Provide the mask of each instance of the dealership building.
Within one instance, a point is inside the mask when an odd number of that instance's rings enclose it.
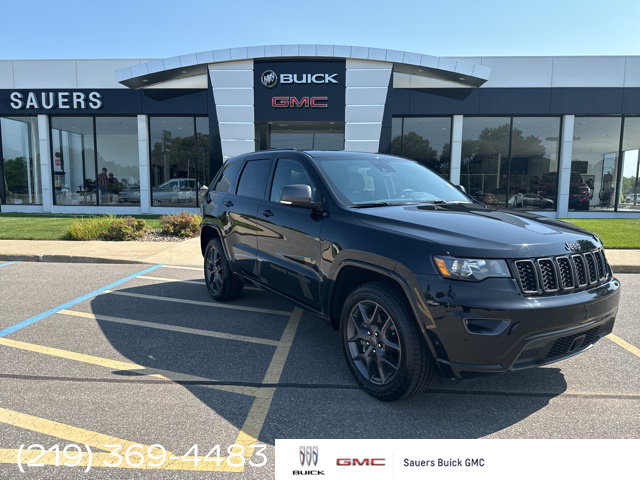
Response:
[[[388,153],[416,159],[485,203],[557,217],[640,217],[640,56],[558,57],[436,57],[417,53],[354,46],[301,44],[244,47],[201,52],[163,59],[91,60],[0,60],[0,212],[155,214],[199,209],[202,195],[224,160],[242,153],[271,148],[325,149]]]

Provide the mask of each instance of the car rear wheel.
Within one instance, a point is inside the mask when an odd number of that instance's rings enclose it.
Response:
[[[361,387],[371,395],[383,401],[392,401],[411,396],[424,390],[432,383],[435,373],[435,365],[417,325],[416,320],[405,298],[394,289],[384,282],[373,282],[358,287],[348,297],[342,309],[340,327],[344,353],[353,375]]]
[[[205,251],[204,262],[204,274],[207,287],[212,297],[218,301],[226,301],[234,299],[241,295],[243,288],[243,283],[231,270],[229,263],[226,257],[219,238],[210,239]]]

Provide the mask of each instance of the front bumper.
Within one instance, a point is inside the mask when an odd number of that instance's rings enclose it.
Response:
[[[427,336],[432,346],[442,377],[467,378],[485,374],[492,374],[549,364],[581,353],[612,331],[619,303],[620,285],[615,277],[597,287],[577,292],[546,296],[523,296],[514,279],[490,279],[477,283],[446,280],[437,275],[417,275],[428,313],[423,320]]]

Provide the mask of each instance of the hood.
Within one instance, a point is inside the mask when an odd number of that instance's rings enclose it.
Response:
[[[476,204],[444,204],[440,205],[392,206],[356,209],[354,212],[355,218],[364,223],[404,234],[423,238],[428,241],[438,243],[452,256],[486,258],[521,258],[551,256],[571,253],[565,244],[578,244],[581,252],[601,247],[601,243],[593,233],[575,226],[550,218],[529,213],[488,207]]]

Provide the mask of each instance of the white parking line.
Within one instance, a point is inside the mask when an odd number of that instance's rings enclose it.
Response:
[[[206,306],[210,307],[236,310],[269,314],[288,316],[292,313],[289,311],[285,311],[243,306],[225,304],[221,303],[182,299],[178,298],[164,297],[152,295],[142,294],[112,290],[104,290],[103,294],[110,294],[126,296],[137,298],[172,302],[177,303]]]
[[[183,269],[189,270],[202,271],[203,269],[204,268],[193,267],[183,266],[167,265],[163,265],[162,269],[163,268]]]
[[[205,280],[185,280],[169,278],[150,276],[140,276],[136,278],[154,281],[167,282],[177,282],[181,283],[192,284],[200,286],[205,286]],[[249,290],[262,291],[262,289],[258,287],[246,285],[244,287],[245,290]]]
[[[89,313],[67,310],[62,310],[57,314],[67,315],[97,320],[124,324],[143,327],[204,336],[222,339],[238,341],[279,347],[282,343],[277,340],[266,339],[220,332],[166,324],[129,319],[103,315],[97,315]]]

